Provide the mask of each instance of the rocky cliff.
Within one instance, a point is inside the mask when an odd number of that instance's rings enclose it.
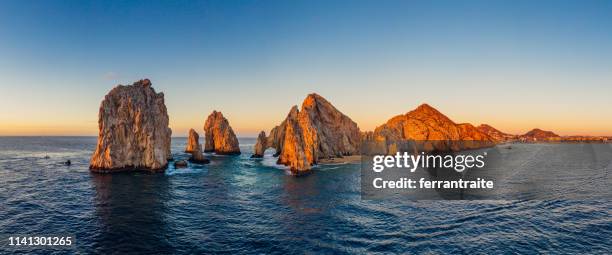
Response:
[[[459,127],[460,140],[465,141],[493,141],[496,139],[494,139],[487,134],[483,132],[482,132],[471,124],[469,123],[460,123],[462,124],[457,124],[458,129]]]
[[[290,111],[285,122],[284,129],[284,136],[281,141],[282,149],[279,153],[279,157],[277,163],[288,166],[293,173],[298,174],[309,170],[312,165],[316,163],[315,152],[315,140],[307,140],[304,128],[309,128],[299,124],[299,112],[296,105]]]
[[[373,134],[368,134],[366,138],[383,144],[382,148],[386,148],[386,151],[381,151],[378,153],[395,153],[400,145],[398,143],[406,140],[423,141],[436,141],[428,144],[428,150],[445,151],[456,151],[464,149],[469,149],[492,145],[494,141],[491,137],[480,131],[470,124],[457,124],[451,120],[446,116],[427,104],[423,104],[414,110],[402,115],[395,116],[384,124],[376,128]]]
[[[319,159],[334,158],[351,155],[359,154],[360,132],[357,124],[338,110],[324,98],[317,94],[308,94],[299,111],[296,105],[290,111],[285,120],[279,125],[272,129],[266,140],[264,149],[270,147],[275,148],[279,157],[277,163],[289,166],[292,171],[297,174],[308,171],[312,165],[317,163]],[[263,144],[264,138],[259,138],[262,142],[257,144]]]
[[[239,143],[237,138],[227,119],[226,119],[221,112],[213,111],[208,117],[204,125],[205,137],[205,145],[204,152],[214,152],[218,154],[223,154],[227,155],[236,154],[240,154]]]
[[[144,79],[129,85],[118,85],[107,94],[101,103],[99,111],[99,134],[96,149],[90,160],[90,169],[95,172],[112,172],[130,170],[138,170],[161,171],[167,167],[167,159],[171,157],[170,150],[171,130],[168,125],[169,119],[164,101],[164,94],[155,92],[149,79]]]
[[[492,138],[496,140],[498,142],[504,142],[517,139],[516,135],[509,134],[502,132],[495,128],[487,124],[481,124],[476,128],[480,131],[488,135]]]

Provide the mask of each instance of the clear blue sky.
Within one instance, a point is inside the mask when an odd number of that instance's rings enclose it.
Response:
[[[240,136],[253,136],[260,130],[268,130],[283,119],[292,105],[300,104],[307,93],[316,92],[327,98],[365,130],[370,130],[395,115],[407,112],[425,101],[458,122],[488,123],[510,133],[521,133],[536,127],[564,134],[612,134],[612,1],[50,1],[4,1],[0,2],[0,135],[96,135],[98,107],[103,96],[116,84],[126,84],[145,77],[150,78],[157,90],[164,91],[174,134],[183,136],[191,126],[201,131],[205,117],[214,109],[222,111]]]

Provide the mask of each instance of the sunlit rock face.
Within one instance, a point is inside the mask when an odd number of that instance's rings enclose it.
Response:
[[[321,96],[313,93],[307,96],[303,103],[300,111],[296,105],[291,109],[285,120],[271,131],[267,141],[267,147],[274,147],[279,157],[277,163],[289,166],[293,173],[299,174],[310,170],[311,166],[317,163],[319,159],[332,158],[359,154],[360,138],[361,134],[356,123],[338,110],[334,106]]]
[[[96,149],[90,160],[90,170],[97,172],[110,172],[134,170],[163,171],[167,166],[167,161],[171,156],[170,152],[171,130],[168,125],[169,119],[164,101],[164,94],[155,92],[149,79],[144,79],[129,85],[119,85],[112,89],[105,97],[100,106],[99,113],[99,134]]]
[[[461,123],[456,125],[459,128],[460,140],[467,141],[472,140],[476,141],[491,140],[495,140],[490,137],[490,136],[483,132],[482,132],[472,125],[473,124],[467,123]]]
[[[255,158],[262,158],[266,149],[267,148],[268,148],[267,144],[268,144],[266,135],[264,131],[261,131],[258,136],[256,142],[256,143],[254,146],[254,154],[250,157]]]
[[[517,139],[518,137],[515,135],[505,133],[487,124],[481,124],[476,128],[480,131],[488,135],[492,138],[498,142],[504,142]]]
[[[423,104],[414,110],[402,115],[395,116],[384,124],[376,128],[373,134],[368,135],[369,139],[380,142],[386,143],[387,150],[386,153],[392,154],[398,145],[394,142],[407,140],[422,141],[436,141],[428,144],[428,150],[443,151],[457,151],[465,149],[472,149],[487,146],[494,144],[494,140],[486,134],[480,131],[471,124],[456,124],[446,116],[427,104]]]
[[[190,153],[197,150],[197,151],[201,151],[201,146],[199,143],[199,135],[194,129],[190,129],[189,132],[187,143],[185,150],[186,153]]]
[[[208,117],[204,125],[205,137],[205,145],[204,152],[214,152],[218,154],[230,155],[235,154],[240,154],[239,143],[237,138],[228,121],[221,112],[213,111]]]
[[[310,169],[311,165],[315,163],[314,155],[314,141],[310,140],[306,141],[303,129],[299,122],[299,112],[296,105],[294,106],[288,115],[284,127],[284,136],[281,141],[283,150],[280,153],[277,163],[290,167],[291,171],[297,174],[298,173],[306,171]]]
[[[274,127],[270,132],[269,136],[264,136],[266,135],[264,131],[261,131],[257,139],[256,143],[254,147],[254,154],[251,156],[254,158],[259,158],[263,157],[264,151],[268,148],[274,148],[276,151],[274,155],[275,157],[279,156],[282,150],[283,141],[285,136],[285,132],[286,120],[279,125]]]

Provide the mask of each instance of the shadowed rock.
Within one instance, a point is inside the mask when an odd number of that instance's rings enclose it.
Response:
[[[163,171],[167,166],[167,159],[171,157],[170,148],[171,130],[168,126],[169,119],[164,101],[164,94],[155,92],[147,78],[126,86],[119,85],[112,89],[105,97],[100,106],[99,115],[99,134],[96,149],[90,161],[90,170],[97,172],[111,172],[131,170]]]
[[[254,146],[254,154],[250,157],[253,158],[262,158],[266,149],[268,146],[267,145],[268,143],[266,135],[264,131],[261,131],[258,136],[256,142],[256,143]]]
[[[201,151],[197,150],[198,151],[194,151],[190,154],[192,155],[189,160],[190,162],[200,164],[206,164],[210,163],[210,160],[206,159],[202,153]]]
[[[187,161],[181,160],[174,162],[175,169],[176,168],[187,168],[188,166],[188,165]]]
[[[227,119],[223,116],[221,112],[213,111],[208,117],[204,125],[205,137],[205,145],[204,152],[214,152],[218,154],[224,154],[229,155],[236,154],[240,154],[239,144],[238,140]]]
[[[185,152],[190,153],[191,153],[191,156],[189,160],[190,162],[200,164],[207,164],[211,162],[203,156],[201,146],[199,143],[199,137],[198,133],[194,130],[190,128],[188,142]]]

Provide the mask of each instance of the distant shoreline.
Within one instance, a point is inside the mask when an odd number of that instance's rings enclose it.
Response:
[[[566,143],[570,144],[583,143],[612,143],[612,136],[581,136],[586,138],[591,137],[607,137],[610,139],[606,141],[594,140],[563,140],[563,138],[577,137],[575,136],[562,136],[560,140],[548,140],[534,141],[504,141],[497,144],[517,144],[515,143],[523,144],[547,144]],[[97,136],[93,135],[89,136],[71,135],[14,135],[16,136],[8,135],[0,135],[0,138],[39,138],[43,137],[58,138],[92,138],[97,139]],[[243,139],[257,139],[257,137],[245,137],[239,136],[236,138]],[[170,138],[182,138],[187,139],[187,136],[174,136]]]

